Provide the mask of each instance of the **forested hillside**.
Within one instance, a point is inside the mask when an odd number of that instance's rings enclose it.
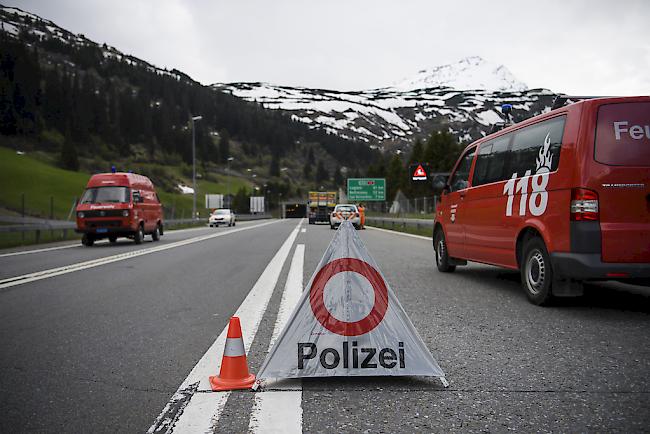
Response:
[[[190,115],[200,115],[204,118],[196,124],[197,157],[204,170],[222,171],[228,157],[235,156],[232,166],[236,172],[252,172],[268,183],[285,184],[282,189],[291,190],[291,185],[331,184],[340,179],[340,167],[365,170],[379,155],[364,144],[314,130],[278,111],[273,111],[202,85],[181,72],[160,69],[132,56],[128,56],[105,44],[101,45],[62,29],[51,22],[13,8],[1,8],[2,30],[0,34],[0,130],[4,146],[30,146],[59,155],[59,164],[66,168],[77,169],[80,164],[90,170],[100,170],[115,162],[142,162],[175,165],[192,163]],[[313,170],[304,170],[309,154],[313,157]]]

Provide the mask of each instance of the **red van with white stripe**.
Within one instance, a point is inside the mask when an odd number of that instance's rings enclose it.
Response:
[[[125,237],[133,239],[136,244],[141,244],[146,234],[150,234],[153,241],[158,241],[163,233],[163,212],[161,204],[152,182],[145,176],[132,173],[98,173],[91,177],[81,198],[76,208],[76,231],[83,234],[82,244],[89,247],[97,240],[107,237],[111,243],[115,243],[118,237]]]
[[[471,144],[465,149],[452,172],[436,210],[434,245],[437,267],[441,272],[449,272],[469,260],[520,270],[523,287],[530,301],[536,304],[545,304],[554,296],[569,296],[582,294],[582,281],[614,279],[632,281],[650,278],[650,97],[620,97],[584,100],[516,124]]]

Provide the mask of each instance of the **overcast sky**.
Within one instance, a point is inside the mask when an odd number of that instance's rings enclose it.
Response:
[[[650,94],[650,0],[515,1],[355,0],[110,0],[25,0],[14,3],[4,0],[3,4],[19,7],[51,20],[71,31],[110,45],[161,67],[176,68],[205,84],[236,81],[265,81],[270,83],[347,90],[381,87],[415,74],[418,70],[456,61],[466,56],[479,55],[487,60],[505,65],[516,77],[532,88],[543,87],[559,92],[595,95],[615,95]]]

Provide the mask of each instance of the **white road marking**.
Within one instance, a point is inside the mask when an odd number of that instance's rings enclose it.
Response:
[[[415,238],[423,240],[432,241],[432,237],[429,237],[418,235],[402,232],[384,229],[371,226],[366,226],[367,228],[388,233],[395,235],[399,235],[404,236]]]
[[[255,433],[302,433],[302,385],[300,379],[290,379],[277,384],[273,390],[264,390],[256,393],[254,406],[249,420],[249,431]],[[289,319],[303,292],[304,244],[298,244],[296,247],[282,297],[277,317],[268,350],[272,349],[273,345]]]
[[[212,392],[208,377],[219,373],[226,340],[228,326],[227,325],[185,379],[148,431],[150,433],[163,431],[168,432],[212,432],[217,423],[229,396],[231,392]],[[272,259],[233,316],[238,316],[240,319],[245,347],[248,352],[278,280],[282,269],[299,231],[301,220],[288,237]],[[192,395],[190,400],[176,421],[170,420],[168,415],[171,408],[187,394],[187,390],[193,387],[197,387],[197,392]]]
[[[128,259],[175,248],[234,233],[264,226],[278,222],[278,220],[274,221],[253,225],[218,233],[200,236],[162,245],[155,247],[133,251],[92,260],[27,274],[8,278],[0,280],[0,289],[11,287],[64,274],[70,273]]]
[[[306,228],[304,228],[302,229],[301,230],[302,233],[306,233]]]
[[[76,247],[81,247],[79,241],[77,241],[73,244],[69,244],[62,246],[51,247],[38,249],[24,250],[0,254],[0,258],[5,257],[15,256],[38,253],[58,250]],[[189,228],[176,230],[172,229],[165,229],[165,233],[172,233],[176,234],[185,232],[201,230],[207,228],[207,225],[202,227]],[[104,244],[108,243],[108,241],[101,241],[94,244]]]
[[[37,253],[52,251],[70,248],[75,247],[81,247],[78,241],[72,244],[61,246],[46,248],[27,250],[13,252],[2,254],[0,254],[0,258],[2,257],[6,257],[23,255]]]

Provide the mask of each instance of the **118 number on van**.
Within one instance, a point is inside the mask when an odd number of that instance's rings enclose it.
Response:
[[[548,183],[549,173],[540,173],[536,174],[531,177],[531,171],[527,170],[522,178],[517,181],[517,172],[514,173],[504,186],[503,194],[507,194],[508,198],[506,206],[506,216],[512,216],[514,198],[514,194],[521,193],[519,205],[519,216],[525,216],[527,204],[532,215],[539,216],[543,214],[546,210],[548,202],[548,193],[546,190]],[[528,181],[531,180],[532,191],[530,196],[528,192]]]

